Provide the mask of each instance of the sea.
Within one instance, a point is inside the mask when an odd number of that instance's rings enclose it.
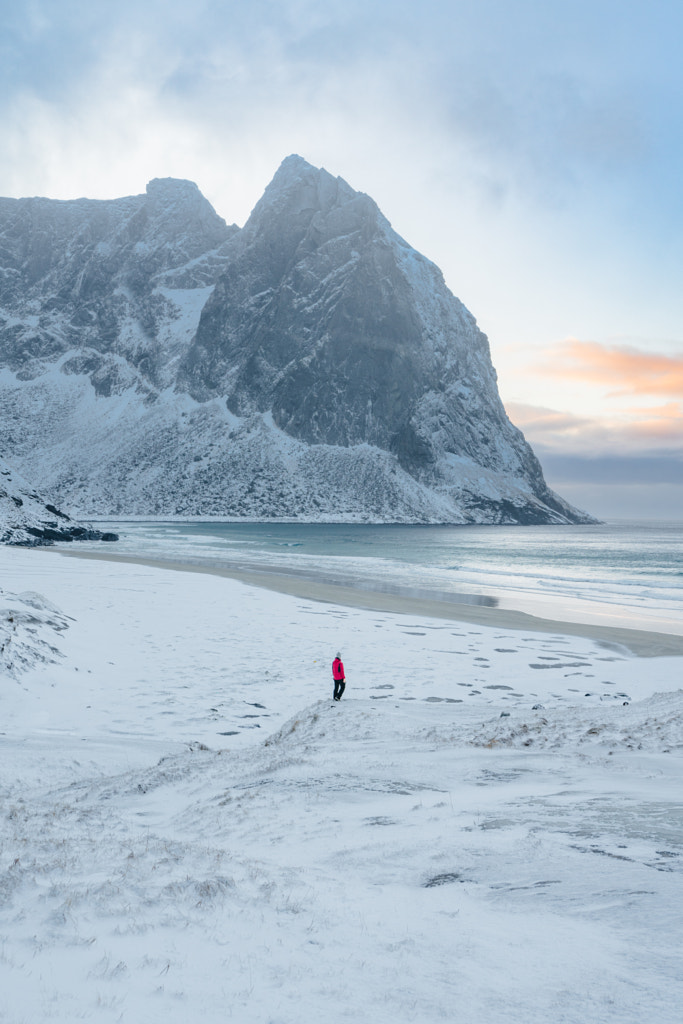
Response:
[[[353,525],[309,523],[196,522],[125,521],[98,522],[99,528],[115,530],[120,538],[110,552],[139,558],[252,573],[256,582],[260,573],[306,578],[348,587],[451,602],[519,610],[550,619],[605,624],[683,634],[683,522],[613,520],[599,525],[565,526]],[[104,553],[102,543],[80,545]]]

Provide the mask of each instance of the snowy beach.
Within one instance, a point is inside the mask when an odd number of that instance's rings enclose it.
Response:
[[[683,656],[683,635],[664,633],[649,629],[638,629],[601,623],[599,614],[592,622],[567,621],[544,617],[513,609],[476,603],[476,595],[471,599],[454,600],[446,595],[434,595],[395,593],[348,586],[261,567],[256,571],[187,562],[182,563],[158,559],[147,559],[108,552],[100,553],[75,550],[66,552],[71,557],[149,566],[172,571],[207,573],[237,580],[247,584],[295,597],[356,608],[374,612],[394,612],[440,618],[498,629],[526,630],[532,632],[594,639],[604,644],[625,648],[631,653],[643,657]]]
[[[513,1022],[678,1022],[683,991],[678,953],[683,939],[680,900],[683,837],[681,637],[648,631],[609,632],[619,627],[516,619],[511,609],[454,605],[446,612],[426,599],[387,594],[350,594],[329,584],[253,577],[237,571],[181,571],[144,563],[0,547],[0,673],[3,713],[0,728],[0,1020],[235,1021],[280,1024],[318,1020]],[[341,704],[332,704],[330,663],[338,648],[344,656],[349,686]]]

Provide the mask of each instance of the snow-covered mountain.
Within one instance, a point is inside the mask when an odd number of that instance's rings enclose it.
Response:
[[[440,271],[395,233],[372,199],[295,155],[285,160],[242,230],[226,225],[191,182],[168,179],[151,181],[144,195],[109,201],[0,200],[0,435],[13,462],[62,502],[87,514],[194,515],[360,521],[519,523],[590,521],[547,488],[537,458],[501,406],[487,340],[471,315],[447,288]]]
[[[100,531],[76,522],[69,516],[36,492],[23,477],[0,457],[0,542],[24,546],[34,546],[50,544],[56,541],[91,540],[114,541],[118,539],[116,534]]]

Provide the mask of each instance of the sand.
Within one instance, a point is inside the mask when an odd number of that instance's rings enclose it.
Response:
[[[319,602],[377,611],[420,615],[502,629],[520,630],[591,639],[607,647],[625,648],[637,657],[645,658],[675,656],[683,656],[683,636],[647,630],[641,630],[591,623],[548,619],[515,610],[373,591],[323,582],[273,571],[250,571],[168,560],[151,559],[105,552],[68,551],[42,548],[34,550],[49,551],[75,558],[144,565],[167,570],[223,576],[272,591]]]

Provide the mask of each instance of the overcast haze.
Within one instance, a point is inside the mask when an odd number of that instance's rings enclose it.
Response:
[[[451,289],[464,301],[488,335],[505,405],[541,457],[549,482],[566,497],[600,516],[683,518],[683,363],[682,234],[683,6],[672,1],[423,0],[420,5],[399,0],[285,0],[92,2],[57,0],[13,3],[1,0],[0,195],[107,198],[141,192],[152,177],[174,176],[193,179],[225,220],[242,224],[283,158],[294,151],[372,196],[400,234],[441,267]]]

